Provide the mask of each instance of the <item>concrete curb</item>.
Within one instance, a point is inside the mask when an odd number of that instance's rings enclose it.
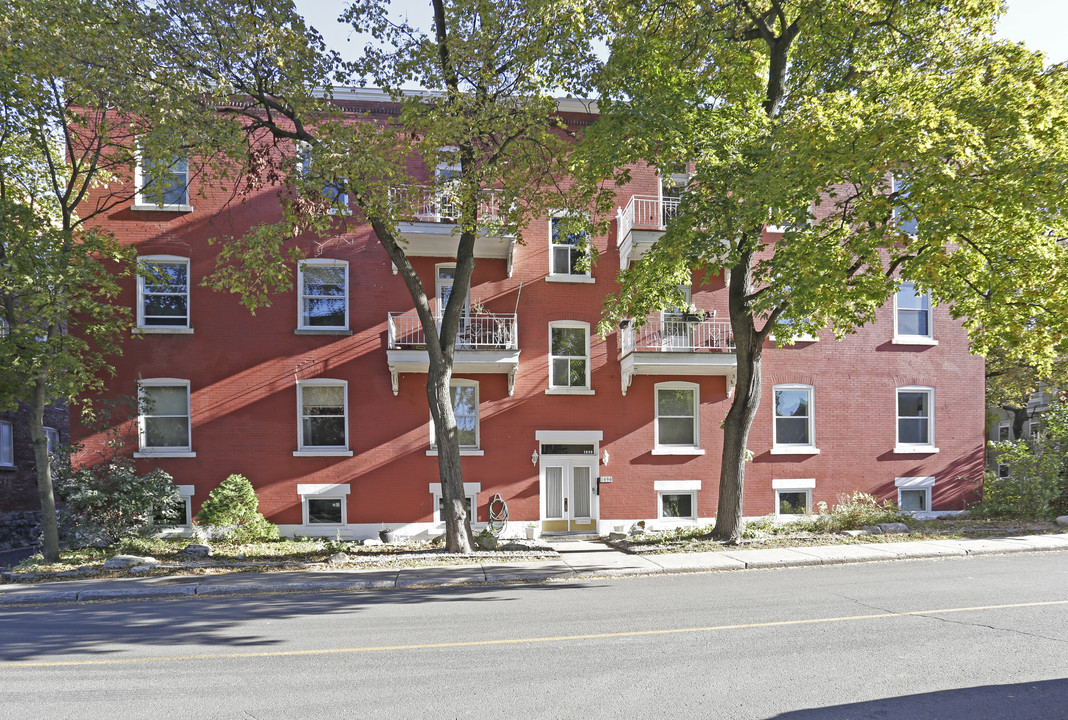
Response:
[[[55,583],[0,585],[0,607],[120,600],[172,599],[194,596],[227,596],[309,592],[428,588],[503,583],[538,583],[566,580],[846,564],[1068,550],[1068,534],[961,540],[901,542],[650,555],[629,555],[617,550],[605,551],[605,545],[593,542],[566,544],[575,548],[561,551],[560,560],[410,568],[386,572],[376,570],[332,572],[329,580],[310,580],[315,573],[297,571],[255,576],[181,576],[165,578],[66,581]]]

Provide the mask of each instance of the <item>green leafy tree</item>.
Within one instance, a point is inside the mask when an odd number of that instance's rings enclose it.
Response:
[[[17,40],[0,44],[0,308],[5,332],[0,340],[0,406],[27,403],[41,508],[43,554],[49,562],[58,559],[58,529],[43,417],[44,408],[53,401],[85,400],[102,387],[109,372],[108,356],[118,351],[122,331],[132,325],[129,310],[113,303],[119,291],[117,278],[128,271],[133,252],[93,225],[95,219],[131,202],[137,190],[150,199],[158,195],[175,148],[195,145],[226,146],[218,133],[210,144],[203,140],[221,127],[214,116],[187,112],[197,106],[186,97],[147,88],[142,79],[143,58],[151,56],[149,19],[136,5],[118,0],[0,0],[0,35]],[[133,165],[139,157],[147,169],[140,189],[132,186]]]
[[[998,463],[1009,466],[1008,477],[1002,478],[989,472],[985,481],[982,501],[971,508],[975,514],[988,517],[1047,517],[1068,513],[1068,404],[1061,394],[1042,416],[1042,429],[1029,437],[1016,440],[989,443],[990,450],[997,456]]]
[[[975,353],[1006,346],[1045,370],[1065,336],[1068,299],[1064,204],[1068,135],[1065,68],[1044,66],[1041,56],[991,37],[999,0],[951,0],[937,3],[894,0],[742,0],[712,3],[683,0],[668,4],[640,0],[610,3],[611,56],[602,79],[604,144],[599,157],[607,166],[642,161],[664,168],[685,159],[695,168],[676,220],[644,260],[624,275],[606,324],[679,301],[674,285],[693,268],[728,273],[729,314],[737,350],[737,388],[726,417],[715,537],[732,543],[740,540],[747,439],[761,398],[761,349],[770,335],[790,322],[790,334],[830,327],[840,336],[871,320],[902,279],[913,282],[966,324]],[[786,228],[781,240],[770,243],[763,232],[768,224]]]
[[[994,347],[986,355],[986,389],[987,405],[1012,414],[1012,438],[1022,439],[1024,425],[1031,417],[1034,410],[1031,402],[1035,394],[1045,389],[1059,389],[1068,388],[1068,356],[1062,348],[1052,361],[1042,366],[1003,347]]]
[[[219,486],[211,491],[197,515],[197,522],[201,525],[227,529],[226,538],[234,542],[277,539],[280,535],[277,526],[269,522],[258,510],[259,500],[254,488],[248,479],[238,474],[231,474]]]
[[[430,34],[390,18],[386,1],[356,0],[344,15],[357,31],[369,31],[381,44],[345,66],[285,0],[258,0],[237,6],[224,0],[163,0],[152,7],[168,28],[161,42],[163,61],[183,70],[181,83],[197,85],[207,107],[233,119],[248,140],[244,157],[261,177],[273,177],[291,189],[282,198],[283,220],[254,228],[241,237],[223,239],[219,266],[209,282],[213,288],[237,291],[250,309],[267,302],[270,292],[291,282],[289,258],[299,255],[291,241],[304,232],[316,238],[342,238],[347,228],[369,224],[403,280],[417,311],[429,354],[427,397],[435,428],[445,507],[447,549],[454,552],[471,552],[472,538],[463,489],[458,436],[449,387],[460,324],[474,266],[474,244],[479,232],[494,224],[497,232],[521,233],[528,219],[553,207],[579,204],[558,181],[566,175],[573,140],[557,116],[552,92],[586,69],[591,59],[580,5],[539,0],[510,3],[433,0]],[[422,158],[431,169],[440,161],[458,167],[447,186],[456,208],[454,291],[439,318],[434,315],[425,287],[409,261],[399,225],[411,210],[401,198],[419,182],[409,168],[413,158]],[[347,116],[331,100],[330,86],[365,80],[386,89],[402,108],[389,123]],[[496,217],[483,212],[488,191],[496,194]],[[344,193],[357,211],[337,207]],[[422,87],[420,93],[405,93],[403,87]]]

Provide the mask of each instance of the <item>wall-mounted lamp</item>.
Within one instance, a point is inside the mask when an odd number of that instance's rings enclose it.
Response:
[[[535,450],[532,454],[531,458],[532,464],[536,466],[538,463],[539,458],[539,454],[537,450]]]
[[[607,449],[603,450],[602,459],[604,465],[607,466],[609,462],[609,453]]]

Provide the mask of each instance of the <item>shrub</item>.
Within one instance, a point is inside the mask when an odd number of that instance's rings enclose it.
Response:
[[[973,514],[982,517],[1006,517],[1023,518],[1050,517],[1063,514],[1068,507],[1068,481],[1065,477],[1065,471],[1068,466],[1068,406],[1061,397],[1061,402],[1051,402],[1049,411],[1043,414],[1043,431],[1021,440],[988,443],[990,450],[997,458],[997,463],[1009,466],[1009,478],[1001,478],[990,472],[985,475],[982,500],[969,508]]]
[[[210,492],[197,515],[197,522],[201,525],[217,528],[226,528],[225,535],[227,540],[237,543],[259,540],[279,539],[280,535],[277,526],[269,522],[258,510],[258,497],[249,480],[238,474],[233,474],[228,477],[216,488]]]
[[[838,494],[838,503],[832,510],[826,521],[827,529],[831,531],[858,529],[864,526],[892,522],[899,522],[904,519],[895,503],[887,500],[881,502],[870,494],[858,491],[854,491],[852,495]]]
[[[145,533],[152,528],[154,510],[157,518],[169,523],[177,522],[177,518],[166,517],[178,499],[178,491],[169,474],[157,468],[143,475],[138,475],[130,458],[114,457],[94,467],[74,469],[63,459],[55,463],[55,478],[57,494],[66,502],[66,508],[61,514],[66,541],[77,547],[88,545],[108,545],[125,538]]]

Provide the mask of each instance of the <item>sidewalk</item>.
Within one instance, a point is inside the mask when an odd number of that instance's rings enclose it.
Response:
[[[774,549],[745,549],[722,552],[629,555],[597,541],[549,543],[560,555],[559,559],[506,563],[494,563],[381,570],[326,571],[301,571],[83,580],[29,584],[0,584],[0,606],[83,602],[97,600],[126,600],[191,596],[210,596],[297,592],[430,587],[511,582],[535,582],[675,573],[775,568],[1055,550],[1068,550],[1068,533],[1004,538],[883,543]]]

